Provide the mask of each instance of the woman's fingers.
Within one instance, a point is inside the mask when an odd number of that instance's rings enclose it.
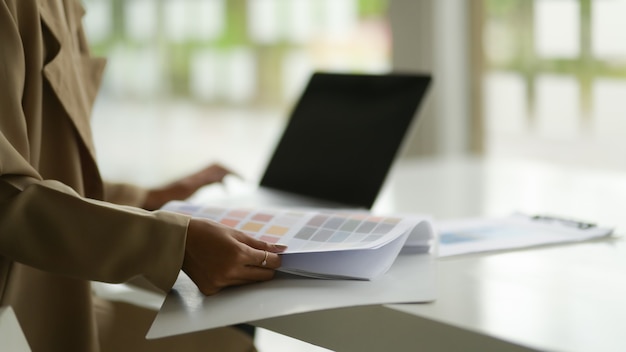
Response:
[[[253,250],[251,253],[251,258],[250,262],[248,266],[258,267],[264,269],[270,269],[274,270],[279,268],[281,265],[281,259],[279,255],[266,250]]]
[[[281,253],[285,251],[288,247],[286,245],[278,244],[273,244],[263,241],[254,238],[241,232],[236,231],[233,235],[237,240],[255,249],[268,251],[274,253]]]
[[[189,226],[183,268],[204,294],[212,294],[225,287],[269,280],[273,278],[275,269],[279,268],[281,264],[279,253],[285,250],[285,246],[272,244],[255,239],[242,232],[220,224],[200,219],[192,219]]]
[[[279,244],[273,244],[259,240],[240,232],[232,234],[236,239],[249,247],[248,252],[250,256],[250,261],[247,265],[270,269],[276,269],[280,267],[281,263],[281,259],[278,253],[284,252],[287,248],[287,246]]]

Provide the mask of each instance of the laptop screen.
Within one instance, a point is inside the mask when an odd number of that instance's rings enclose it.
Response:
[[[372,207],[401,146],[431,80],[429,75],[407,74],[387,74],[383,75],[314,73],[294,109],[288,123],[260,182],[262,186],[368,209]]]

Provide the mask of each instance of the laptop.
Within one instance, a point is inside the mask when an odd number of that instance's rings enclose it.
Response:
[[[258,186],[251,191],[214,201],[224,206],[267,207],[314,207],[371,209],[391,168],[417,119],[418,109],[425,96],[432,77],[422,74],[353,74],[316,72],[311,77],[295,106],[271,157]]]

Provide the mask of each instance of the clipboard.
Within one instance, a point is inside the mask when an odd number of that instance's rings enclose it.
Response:
[[[438,223],[438,256],[443,257],[481,252],[517,249],[545,245],[576,242],[611,236],[614,228],[599,226],[595,223],[577,220],[564,217],[548,215],[528,215],[516,213],[508,217],[496,218],[475,218],[451,220]]]

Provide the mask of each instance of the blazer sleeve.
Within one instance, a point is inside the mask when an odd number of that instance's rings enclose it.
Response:
[[[56,181],[43,181],[18,176],[9,178],[0,177],[0,254],[13,260],[47,271],[89,280],[120,283],[137,276],[143,276],[158,287],[166,291],[172,286],[182,265],[188,217],[166,212],[148,212],[132,207],[121,206],[81,197],[66,186]],[[23,188],[15,186],[16,182],[28,184]]]
[[[3,0],[0,5],[0,98],[0,256],[46,271],[83,279],[110,282],[123,282],[137,276],[143,276],[161,289],[168,290],[174,283],[182,265],[188,220],[187,216],[165,212],[149,212],[139,209],[81,197],[70,187],[55,180],[44,180],[30,163],[31,148],[24,110],[21,104],[25,77],[24,53],[17,23]]]
[[[116,204],[126,205],[138,207],[142,207],[145,202],[148,193],[147,189],[138,186],[125,183],[105,182],[104,185],[104,200]]]

